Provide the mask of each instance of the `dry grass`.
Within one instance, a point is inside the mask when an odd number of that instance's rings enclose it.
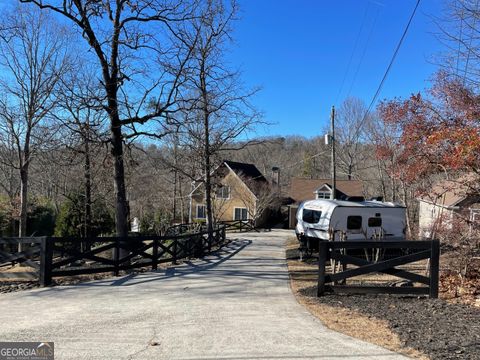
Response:
[[[290,259],[287,261],[291,282],[291,289],[298,302],[303,305],[315,316],[325,324],[328,328],[356,338],[378,345],[393,351],[398,352],[417,359],[429,359],[425,355],[413,349],[404,347],[396,334],[391,331],[387,321],[372,317],[369,317],[350,309],[339,307],[335,307],[321,303],[315,295],[317,279],[317,269],[315,265]],[[293,238],[287,242],[287,249],[293,249],[298,247],[298,242]]]

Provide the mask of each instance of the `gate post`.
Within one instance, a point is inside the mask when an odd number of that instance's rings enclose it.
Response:
[[[157,270],[158,266],[158,238],[154,238],[153,242],[152,255],[153,259],[152,260],[152,270]]]
[[[215,229],[213,233],[208,235],[207,242],[207,252],[210,253],[211,251],[213,239],[213,236],[216,236],[218,232],[218,228],[216,231]],[[203,246],[202,247],[203,249]]]
[[[175,265],[177,264],[177,259],[178,241],[177,237],[174,237],[172,248],[173,248],[172,259],[172,264]]]
[[[119,276],[120,257],[120,239],[117,237],[116,236],[114,242],[115,240],[114,255],[114,276]]]
[[[320,241],[319,239],[319,265],[318,276],[317,293],[317,297],[323,296],[324,295],[325,287],[325,265],[327,257],[327,242],[325,241]]]
[[[51,285],[52,279],[52,268],[53,252],[52,239],[49,237],[42,237],[40,244],[40,262],[39,279],[40,285],[44,287]]]
[[[432,240],[431,245],[430,271],[430,279],[429,294],[430,298],[438,298],[439,276],[439,267],[440,245],[439,240]]]

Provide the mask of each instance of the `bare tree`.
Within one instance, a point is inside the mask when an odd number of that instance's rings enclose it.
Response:
[[[99,146],[107,137],[106,132],[103,125],[105,116],[99,98],[99,90],[89,68],[76,65],[76,71],[72,71],[66,79],[62,82],[62,86],[58,96],[59,100],[59,107],[62,111],[55,116],[61,123],[64,136],[62,136],[63,144],[74,154],[81,157],[83,161],[83,181],[84,211],[84,221],[82,235],[87,238],[91,236],[92,232],[92,167],[91,160],[94,150],[99,150]]]
[[[271,184],[266,181],[259,181],[259,179],[244,177],[246,176],[240,176],[243,182],[250,191],[246,191],[240,187],[235,187],[235,197],[239,198],[247,209],[249,218],[254,220],[256,226],[258,226],[260,221],[263,220],[264,215],[268,214],[268,210],[277,207],[280,203],[280,195],[275,187],[271,186]],[[251,194],[252,192],[254,196],[252,198]]]
[[[1,136],[0,149],[0,188],[7,197],[9,202],[4,206],[5,216],[5,221],[8,219],[10,221],[8,234],[13,234],[18,233],[16,229],[15,222],[16,215],[14,210],[18,209],[18,197],[20,188],[19,185],[19,179],[16,168],[12,166],[17,158],[15,145],[13,141],[13,137],[8,133],[6,133]]]
[[[179,94],[180,78],[190,54],[191,49],[185,47],[182,38],[182,30],[184,21],[191,18],[196,5],[195,0],[182,2],[166,0],[121,0],[109,1],[87,0],[56,1],[40,0],[20,0],[24,3],[32,3],[43,9],[52,11],[70,22],[82,35],[96,59],[98,72],[103,92],[102,96],[103,106],[108,115],[110,126],[110,142],[113,161],[116,204],[116,231],[118,236],[126,236],[128,231],[128,208],[125,179],[124,150],[123,142],[128,139],[140,136],[148,136],[160,138],[164,135],[162,124],[167,115],[178,110],[175,106]]]
[[[445,50],[440,56],[439,65],[451,75],[458,77],[464,84],[479,89],[480,81],[480,1],[474,0],[450,0],[445,7],[444,15],[441,19],[437,19],[439,32],[438,36],[445,46]]]
[[[55,127],[50,115],[57,104],[57,99],[54,93],[61,78],[68,68],[66,33],[63,28],[56,24],[53,19],[35,9],[17,8],[14,15],[4,16],[4,22],[0,47],[0,64],[3,76],[0,81],[0,87],[3,95],[0,99],[0,141],[8,148],[11,144],[15,149],[15,158],[9,157],[2,160],[17,170],[20,180],[20,191],[19,236],[26,236],[29,176],[29,171],[32,161],[39,151],[50,145],[55,135]]]
[[[337,165],[340,173],[346,175],[349,181],[354,177],[358,177],[358,173],[364,163],[366,155],[364,149],[365,139],[365,118],[366,108],[364,103],[360,99],[351,97],[346,99],[341,105],[337,111],[336,122],[336,138],[337,144],[336,148],[337,152]]]
[[[210,234],[213,230],[212,183],[212,172],[216,157],[223,151],[227,150],[234,140],[257,124],[259,120],[259,115],[248,101],[257,90],[246,91],[242,88],[238,72],[228,69],[224,60],[224,56],[237,11],[237,4],[234,0],[227,4],[220,0],[207,1],[202,10],[202,15],[191,22],[193,30],[188,38],[193,50],[185,84],[194,98],[186,102],[186,122],[187,144],[199,158],[202,169],[206,203],[207,228]]]

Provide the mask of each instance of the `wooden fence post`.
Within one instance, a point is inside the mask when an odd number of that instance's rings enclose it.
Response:
[[[204,239],[203,234],[201,234],[198,236],[197,243],[197,252],[196,257],[198,258],[202,258],[204,255],[204,243],[205,237]],[[210,237],[212,233],[208,232],[207,233],[207,240],[208,242],[208,237]]]
[[[324,295],[325,287],[325,265],[327,257],[327,242],[319,240],[319,263],[318,278],[317,293],[317,297],[323,296]]]
[[[432,240],[431,250],[430,267],[430,290],[429,294],[430,298],[438,298],[439,278],[439,267],[440,245],[439,240]]]
[[[218,228],[217,230],[214,230],[213,234],[209,234],[207,238],[207,253],[210,253],[211,251],[212,244],[213,238],[213,236],[216,236],[218,232]],[[203,249],[203,246],[202,247]]]
[[[195,244],[194,244],[192,235],[189,236],[185,243],[185,244],[187,251],[187,257],[191,257],[190,258],[194,257],[195,248]]]
[[[120,249],[120,240],[117,236],[115,239],[114,258],[114,276],[119,276]]]
[[[173,256],[172,263],[174,265],[178,264],[177,263],[177,258],[178,242],[177,244],[178,240],[177,238],[174,238],[173,242],[173,251],[172,258]]]
[[[158,239],[156,238],[155,237],[153,241],[152,256],[153,256],[152,263],[152,270],[157,270],[158,266]]]
[[[42,237],[40,245],[41,249],[40,250],[40,262],[39,281],[41,286],[47,286],[51,285],[52,279],[52,272],[53,250],[53,240],[49,237]]]

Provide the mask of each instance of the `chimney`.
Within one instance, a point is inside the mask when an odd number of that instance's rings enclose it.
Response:
[[[278,192],[280,192],[280,169],[281,168],[273,166],[275,167],[272,167],[272,184],[274,189]]]

